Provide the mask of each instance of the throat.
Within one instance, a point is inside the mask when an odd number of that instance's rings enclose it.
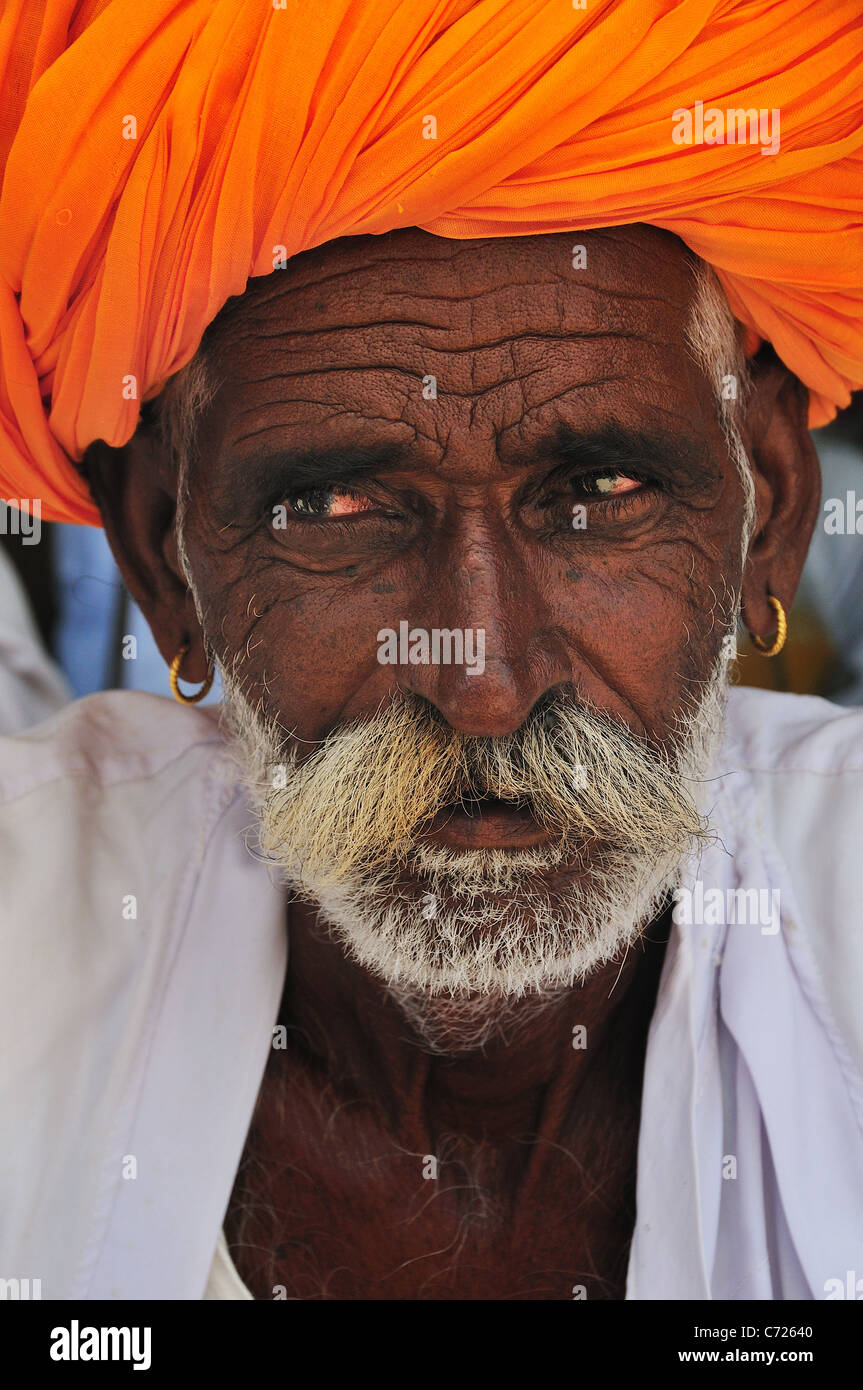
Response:
[[[624,1088],[639,1093],[647,1033],[667,938],[661,918],[624,959],[603,967],[582,984],[505,999],[498,995],[440,996],[383,985],[344,952],[307,905],[295,903],[290,908],[290,961],[279,1020],[286,1025],[287,1051],[276,1055],[290,1067],[306,1066],[344,1102],[370,1106],[380,1114],[381,1125],[406,1144],[424,1142],[442,1130],[480,1138],[535,1132],[540,1115],[579,1106],[595,1088],[608,1087],[611,1075],[626,1079]]]
[[[586,985],[549,998],[526,997],[516,1006],[395,998],[343,955],[302,911],[292,914],[291,959],[282,1006],[288,1044],[271,1055],[225,1221],[230,1251],[241,1276],[256,1298],[341,1299],[573,1299],[622,1299],[634,1213],[637,1145],[645,1042],[664,950],[664,931]]]
[[[391,987],[389,993],[415,1036],[418,1045],[434,1056],[456,1056],[467,1053],[489,1054],[511,1046],[561,1005],[561,1001],[572,992],[567,986],[515,1000],[483,995],[467,999],[439,997]]]

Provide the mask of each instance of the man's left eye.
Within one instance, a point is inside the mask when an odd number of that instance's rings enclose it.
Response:
[[[572,478],[572,486],[574,490],[580,489],[585,496],[596,498],[617,497],[637,490],[645,486],[642,480],[612,469]]]
[[[288,495],[286,501],[296,516],[327,519],[376,510],[378,505],[364,494],[339,486],[310,488]]]

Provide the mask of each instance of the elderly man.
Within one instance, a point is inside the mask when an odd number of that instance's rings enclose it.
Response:
[[[846,55],[819,87],[826,111],[797,115],[790,81],[784,125],[806,150],[781,185],[789,201],[827,121],[835,143],[810,180],[836,212],[821,301],[794,292],[789,245],[776,248],[774,277],[752,186],[776,175],[757,147],[715,163],[726,204],[670,218],[631,191],[611,216],[595,189],[582,212],[549,210],[562,127],[534,142],[532,93],[552,93],[614,42],[622,84],[605,113],[669,108],[657,160],[679,169],[667,92],[693,52],[729,58],[722,20],[654,5],[603,7],[594,24],[545,4],[323,5],[308,41],[309,90],[275,101],[274,128],[305,103],[314,145],[271,146],[276,169],[253,188],[255,238],[242,251],[243,197],[227,164],[256,93],[280,94],[269,45],[284,17],[247,4],[161,5],[161,27],[115,0],[64,40],[67,58],[33,81],[7,168],[4,201],[18,193],[48,99],[62,107],[73,68],[116,37],[114,117],[138,111],[140,73],[165,85],[139,119],[126,182],[110,166],[95,244],[72,139],[72,172],[50,201],[70,218],[23,227],[6,261],[7,302],[4,487],[41,476],[54,514],[102,521],[129,587],[155,632],[178,704],[120,692],[87,699],[0,752],[9,1029],[1,1081],[12,1141],[4,1157],[2,1275],[42,1279],[43,1297],[328,1299],[825,1299],[863,1263],[863,1033],[859,1021],[863,718],[821,701],[727,689],[739,619],[768,656],[780,650],[820,499],[817,461],[807,430],[863,379],[845,208],[863,193],[824,171],[855,161]],[[461,137],[425,165],[418,122],[458,101]],[[192,188],[171,92],[202,92]],[[339,196],[311,182],[283,209],[280,177],[346,160]],[[627,122],[580,112],[585,168]],[[179,708],[218,666],[224,682],[224,719]],[[370,124],[332,100],[350,79],[366,91]],[[375,148],[375,208],[349,196]],[[34,274],[48,247],[62,247],[50,297]],[[735,62],[766,20],[748,4]],[[109,323],[132,278],[138,317]],[[481,131],[469,75],[485,63]],[[763,78],[763,106],[778,106],[781,78]],[[120,384],[130,377],[145,403],[130,408]]]

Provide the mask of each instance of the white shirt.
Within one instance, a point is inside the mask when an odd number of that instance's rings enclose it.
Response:
[[[241,1300],[252,1300],[253,1296],[242,1281],[232,1261],[224,1233],[220,1232],[203,1299],[212,1301]]]
[[[26,593],[12,562],[4,550],[0,547],[0,734],[13,734],[47,718],[70,700],[71,692],[60,670],[46,652],[35,624]],[[0,515],[5,504],[0,503]]]
[[[272,1040],[287,962],[284,897],[243,842],[253,820],[213,714],[140,693],[110,692],[79,701],[21,737],[0,740],[0,1029],[0,1278],[41,1278],[43,1298],[192,1299],[247,1296],[218,1239]],[[731,694],[726,745],[703,795],[719,838],[682,876],[688,888],[780,892],[781,930],[767,935],[758,924],[674,926],[648,1040],[638,1157],[637,1214],[628,1274],[627,1298],[822,1298],[852,1270],[863,1276],[863,923],[863,713],[812,699],[738,689]]]

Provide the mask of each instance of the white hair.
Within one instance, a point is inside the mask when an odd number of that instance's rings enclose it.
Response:
[[[691,260],[695,283],[695,289],[685,330],[686,343],[698,365],[711,383],[719,419],[731,458],[737,469],[744,495],[744,512],[741,543],[744,566],[756,520],[754,483],[751,466],[743,441],[740,426],[751,387],[751,378],[743,346],[743,328],[735,318],[716,274],[710,266],[693,256]]]
[[[171,378],[156,401],[155,420],[159,439],[177,471],[177,509],[175,529],[178,558],[191,592],[200,625],[204,628],[204,616],[198,592],[194,582],[185,541],[185,519],[189,498],[189,465],[197,444],[201,417],[216,396],[218,384],[203,346],[198,351],[188,364]]]

